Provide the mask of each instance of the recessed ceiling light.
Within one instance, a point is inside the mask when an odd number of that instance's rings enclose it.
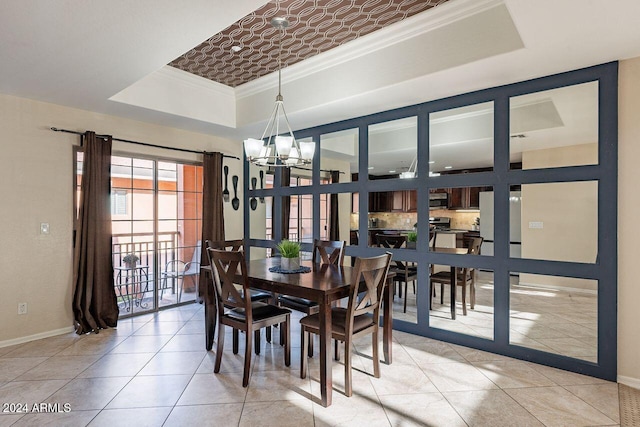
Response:
[[[242,48],[242,47],[238,45],[235,45],[231,47],[231,50],[234,52],[239,52]]]
[[[373,166],[369,166],[368,168],[369,170],[373,170],[375,168]]]
[[[452,166],[445,166],[444,169],[452,169]]]
[[[427,163],[432,164],[436,163],[434,162],[436,161],[430,161]]]
[[[394,173],[397,171],[395,170],[389,170],[389,173]]]

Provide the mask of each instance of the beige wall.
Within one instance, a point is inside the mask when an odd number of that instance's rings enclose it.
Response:
[[[597,182],[581,182],[538,184],[523,185],[521,192],[521,247],[523,258],[592,263],[596,262],[598,225],[597,210]],[[530,169],[589,164],[597,164],[598,148],[596,143],[585,144],[549,149],[522,152],[523,169]],[[595,281],[555,276],[523,274],[520,275],[520,284],[532,284],[583,290],[596,292]],[[529,222],[541,222],[544,228],[529,228]]]
[[[620,62],[619,77],[619,109],[618,198],[618,367],[618,376],[620,381],[640,389],[640,317],[638,307],[640,300],[640,284],[638,280],[638,242],[640,242],[640,229],[638,225],[640,206],[640,192],[638,186],[640,179],[640,114],[640,57]]]
[[[0,141],[2,153],[0,157],[0,233],[2,240],[0,249],[0,346],[38,335],[71,328],[72,322],[71,302],[72,290],[72,236],[73,148],[80,138],[74,134],[56,133],[49,130],[51,126],[81,131],[89,129],[127,139],[200,150],[219,151],[235,155],[241,155],[241,144],[211,136],[94,113],[0,94]],[[198,160],[199,156],[175,151],[161,150],[114,142],[113,152],[139,153],[186,160]],[[242,215],[232,215],[231,206],[225,206],[227,238],[242,238]],[[231,174],[241,175],[242,162],[229,159],[224,162],[230,166]],[[18,302],[28,302],[28,315],[17,315]],[[49,222],[50,235],[40,235],[40,222]]]

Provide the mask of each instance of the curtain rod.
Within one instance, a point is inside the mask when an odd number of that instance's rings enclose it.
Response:
[[[128,143],[157,148],[178,151],[191,153],[198,154],[203,154],[206,152],[180,148],[170,147],[164,146],[141,142],[123,139],[117,138],[112,138],[112,140],[117,141]],[[73,130],[60,129],[55,127],[51,127],[50,130],[57,132],[62,132],[74,134],[79,135],[84,135],[84,132],[72,131]],[[230,158],[240,160],[240,158],[236,156],[229,155],[223,154],[223,158]],[[97,135],[95,136],[103,138],[108,135]]]

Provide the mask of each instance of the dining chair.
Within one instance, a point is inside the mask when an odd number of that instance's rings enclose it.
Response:
[[[169,289],[169,280],[171,283],[171,288],[173,291],[177,290],[177,303],[180,303],[182,294],[184,287],[184,274],[191,264],[178,259],[175,259],[167,262],[164,269],[161,273],[160,293],[160,299],[163,299],[164,290]]]
[[[279,324],[284,338],[284,357],[286,366],[290,366],[290,317],[291,311],[277,306],[258,301],[252,301],[244,296],[250,295],[245,256],[243,251],[230,251],[207,248],[208,254],[216,273],[214,277],[214,290],[218,313],[218,340],[214,372],[219,373],[225,338],[224,327],[229,326],[233,328],[233,353],[238,354],[239,331],[244,331],[246,340],[245,345],[243,380],[243,387],[247,387],[249,380],[253,336],[259,342],[259,329]],[[235,284],[242,285],[242,293],[236,288]]]
[[[343,265],[344,259],[344,253],[345,241],[327,241],[314,239],[314,243],[312,257],[312,261],[314,265],[321,264],[328,264]],[[316,302],[303,298],[281,294],[278,298],[278,305],[307,314],[308,315],[314,314],[319,312],[319,306]],[[309,338],[307,349],[308,357],[312,357],[314,350],[313,340]],[[339,357],[336,349],[336,359]]]
[[[236,251],[243,250],[244,242],[242,239],[237,239],[233,240],[223,240],[213,241],[205,240],[205,244],[207,248],[220,249],[218,250]],[[249,289],[252,302],[261,301],[267,303],[273,302],[273,295],[269,292],[256,289]],[[270,343],[271,341],[271,329],[269,326],[266,330],[266,341]],[[260,340],[256,340],[255,347],[256,354],[260,354],[261,349],[260,346]],[[281,343],[282,345],[284,341],[282,338]],[[212,275],[214,272],[212,266]],[[211,258],[210,261],[210,266],[211,265]]]
[[[408,283],[412,282],[414,295],[416,292],[415,284],[417,279],[417,267],[406,262],[394,259],[391,271],[395,272],[394,283],[398,283],[398,294],[399,298],[402,298],[402,291],[401,284],[404,283],[404,305],[403,312],[406,313],[407,303],[407,293]],[[376,239],[381,247],[391,249],[398,249],[404,246],[406,247],[407,235],[391,234],[377,234]]]
[[[470,310],[475,308],[476,291],[475,287],[477,274],[477,269],[466,267],[464,268],[456,268],[456,286],[462,287],[462,297],[463,315],[467,315],[466,298],[466,289],[469,285],[470,293]],[[452,281],[450,269],[430,274],[430,280],[433,288],[433,283],[440,283],[441,305],[444,301],[444,285],[451,285]],[[468,248],[467,254],[476,255],[480,255],[480,248],[483,241],[483,237],[475,237],[470,240]],[[435,292],[431,292],[431,299],[435,296]]]
[[[375,377],[380,378],[379,355],[379,324],[380,308],[387,276],[392,255],[388,253],[370,258],[357,258],[350,284],[348,307],[333,307],[331,311],[331,338],[345,343],[345,395],[352,396],[351,356],[353,339],[368,334],[372,334],[372,355]],[[307,344],[309,333],[320,334],[320,319],[319,314],[312,314],[301,319],[301,336],[303,349]],[[307,365],[307,358],[301,352],[300,377],[306,379]],[[361,286],[363,282],[367,289],[362,291]]]

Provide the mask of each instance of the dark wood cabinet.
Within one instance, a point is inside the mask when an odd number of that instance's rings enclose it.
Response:
[[[401,191],[394,191],[393,194],[392,207],[392,211],[397,212],[417,212],[417,190],[403,190]]]
[[[369,193],[369,212],[389,212],[393,210],[393,200],[394,192],[375,192],[373,193]]]
[[[464,187],[460,188],[450,188],[448,192],[449,194],[449,209],[479,209],[479,194],[483,191],[491,191],[493,187]]]

